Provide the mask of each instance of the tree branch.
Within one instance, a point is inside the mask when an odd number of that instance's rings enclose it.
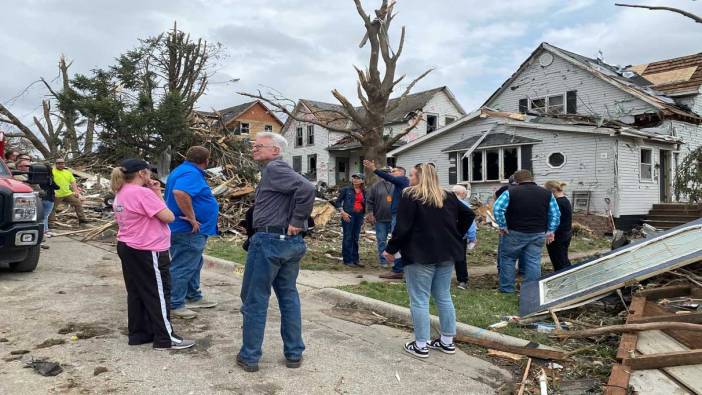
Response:
[[[696,15],[687,11],[676,8],[664,6],[655,6],[639,5],[629,4],[615,3],[615,6],[623,7],[636,8],[641,8],[651,10],[661,10],[668,11],[682,15],[691,19],[697,23],[702,23],[702,17]]]
[[[4,105],[0,104],[0,114],[4,115],[9,121],[23,133],[23,137],[27,138],[38,151],[46,158],[50,156],[50,153],[48,149],[36,135],[34,132],[33,132],[9,111]]]
[[[415,115],[411,121],[409,126],[403,131],[388,139],[385,144],[388,151],[392,149],[393,145],[398,142],[401,138],[405,136],[409,133],[416,128],[417,125],[421,122],[422,118],[422,112],[420,112]]]
[[[343,113],[343,118],[341,117],[325,122],[310,119],[299,116],[285,106],[274,100],[272,100],[262,95],[259,90],[258,94],[254,94],[243,92],[237,92],[238,94],[265,102],[295,121],[305,123],[309,123],[323,127],[331,131],[342,133],[350,135],[359,140],[363,138],[363,135],[350,129],[333,126],[331,123],[341,120],[351,121],[347,115]],[[336,113],[341,115],[341,113],[330,111],[322,111],[318,113]],[[316,112],[312,112],[311,115],[315,116]]]
[[[429,69],[423,73],[412,81],[407,87],[404,91],[401,96],[396,99],[392,104],[387,107],[387,112],[391,112],[400,106],[400,105],[405,99],[416,84],[418,82],[429,74],[434,69]],[[404,76],[397,81],[398,83]]]

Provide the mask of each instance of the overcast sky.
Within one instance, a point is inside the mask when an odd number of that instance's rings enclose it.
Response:
[[[70,72],[77,73],[108,66],[120,53],[137,45],[137,39],[157,34],[169,28],[174,21],[193,36],[224,44],[227,55],[218,72],[213,76],[208,92],[199,102],[200,109],[222,108],[248,101],[236,91],[252,91],[262,86],[273,87],[291,98],[306,98],[334,102],[330,89],[337,88],[353,98],[355,90],[355,74],[351,64],[364,66],[369,48],[357,48],[365,30],[351,0],[231,0],[225,1],[187,0],[2,0],[0,16],[0,101],[28,123],[40,106],[40,100],[47,93],[40,83],[24,89],[40,77],[56,79],[58,58],[61,53],[74,62]],[[435,69],[415,90],[448,85],[467,111],[475,109],[507,78],[540,42],[545,41],[568,50],[593,57],[601,50],[607,63],[625,65],[642,63],[701,52],[702,26],[682,16],[659,11],[624,9],[613,6],[614,1],[596,0],[397,0],[394,39],[401,24],[407,27],[406,45],[398,71],[412,77],[429,68]],[[684,0],[644,0],[638,2],[681,7],[702,15],[702,1]],[[364,0],[368,12],[381,0]],[[225,82],[240,77],[237,83]]]

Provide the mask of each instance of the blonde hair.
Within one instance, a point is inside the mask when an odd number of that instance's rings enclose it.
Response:
[[[564,182],[553,180],[549,180],[544,184],[545,188],[553,191],[562,192],[567,184]]]
[[[125,173],[122,168],[118,166],[118,167],[113,168],[111,175],[111,189],[113,193],[117,193],[124,185],[126,183],[134,179],[138,172],[129,173]]]
[[[417,185],[411,186],[405,189],[402,193],[409,197],[419,201],[423,204],[439,208],[443,207],[446,192],[440,185],[436,169],[432,164],[421,163],[415,166],[417,181]]]

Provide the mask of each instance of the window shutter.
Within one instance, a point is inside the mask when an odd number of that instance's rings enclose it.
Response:
[[[449,153],[449,160],[448,177],[449,185],[455,185],[457,182],[457,161],[458,153],[456,152],[453,152]]]
[[[521,169],[524,170],[528,170],[533,172],[532,159],[532,145],[525,145],[521,146]]]
[[[566,113],[569,114],[577,114],[577,91],[567,91],[566,94]]]
[[[526,114],[528,110],[528,100],[525,98],[519,100],[519,113]]]

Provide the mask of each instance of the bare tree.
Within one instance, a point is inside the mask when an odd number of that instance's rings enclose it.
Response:
[[[361,106],[356,108],[350,100],[336,89],[330,91],[340,105],[341,109],[306,109],[300,114],[293,101],[276,94],[269,93],[265,95],[259,90],[256,94],[240,92],[242,95],[262,100],[294,120],[319,125],[333,131],[347,134],[361,143],[364,157],[381,165],[385,164],[386,153],[403,137],[416,127],[421,119],[421,114],[414,114],[409,120],[408,126],[403,130],[391,136],[384,136],[383,132],[386,114],[398,108],[410,93],[415,84],[430,73],[431,69],[424,72],[408,84],[396,100],[390,101],[390,97],[394,90],[404,79],[405,75],[395,79],[397,63],[403,51],[405,39],[405,26],[402,27],[400,38],[396,52],[390,45],[389,31],[396,14],[392,12],[397,0],[383,0],[380,8],[374,11],[375,17],[371,18],[364,10],[360,0],[354,0],[357,12],[363,22],[366,32],[359,46],[363,48],[366,44],[370,44],[370,54],[367,67],[363,70],[354,66],[358,78],[356,94]]]
[[[51,119],[51,113],[50,102],[43,99],[42,104],[44,120],[44,124],[35,116],[33,120],[37,128],[38,133],[27,126],[8,109],[0,103],[0,122],[11,124],[18,129],[21,133],[8,135],[8,137],[21,137],[27,139],[42,156],[47,159],[56,157],[60,154],[59,143],[64,124],[59,122],[58,126],[54,126]]]
[[[651,10],[660,10],[672,12],[680,14],[693,20],[697,23],[702,23],[702,17],[696,15],[687,11],[676,8],[665,6],[655,6],[641,5],[629,4],[615,3],[615,6],[635,8],[641,8]]]

